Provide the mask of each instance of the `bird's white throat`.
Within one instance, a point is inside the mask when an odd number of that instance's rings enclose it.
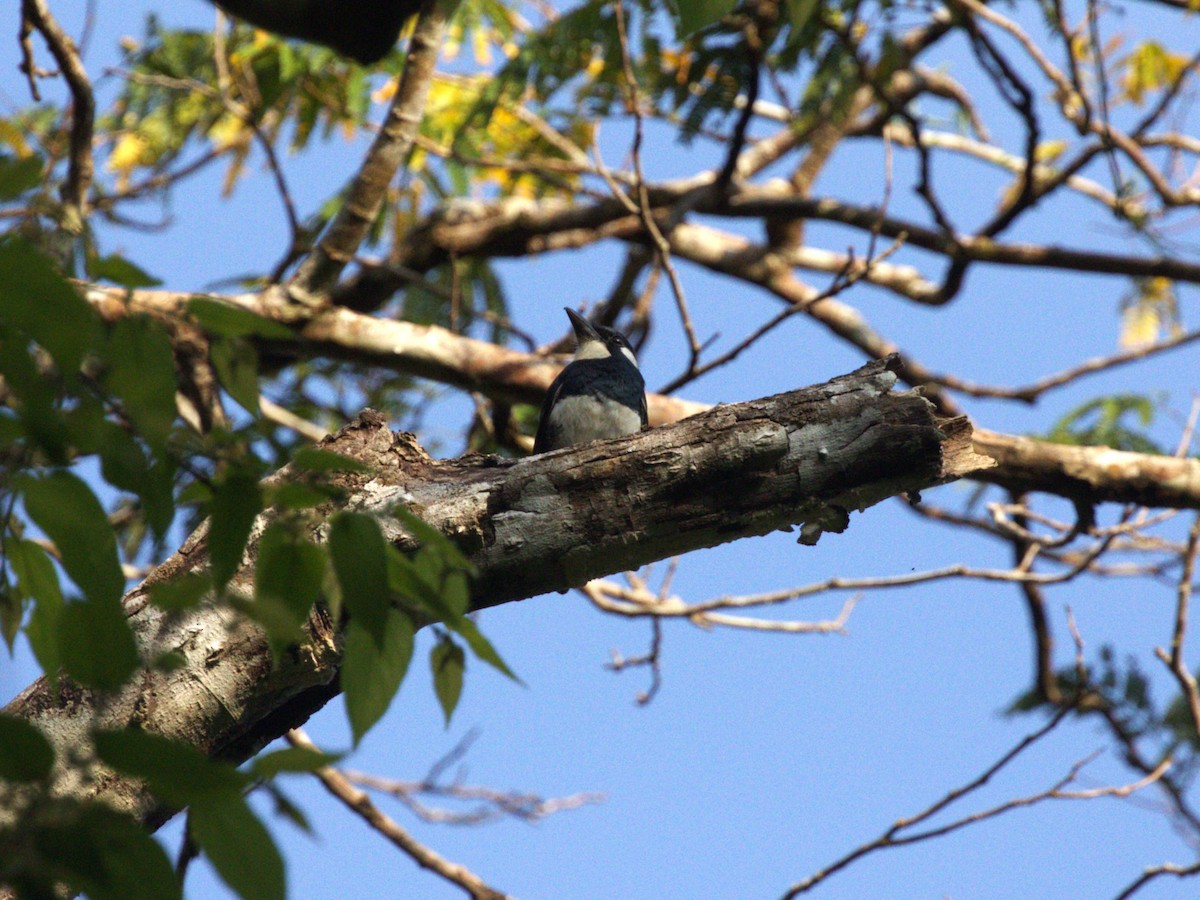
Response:
[[[611,357],[610,350],[603,341],[593,340],[587,340],[579,346],[573,358],[575,360],[604,359]],[[622,347],[620,352],[637,368],[637,360],[630,348]]]

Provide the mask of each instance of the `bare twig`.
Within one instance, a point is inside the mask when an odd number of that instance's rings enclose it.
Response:
[[[604,796],[596,793],[581,793],[559,798],[546,798],[522,792],[500,791],[489,788],[462,784],[456,779],[448,783],[442,780],[448,769],[460,762],[478,735],[478,731],[472,730],[447,753],[433,764],[421,781],[405,781],[382,778],[371,774],[349,771],[343,773],[348,781],[390,795],[402,803],[423,821],[442,824],[475,825],[506,816],[532,823],[558,812],[604,801]],[[467,811],[431,807],[420,801],[422,796],[473,804]]]
[[[1076,781],[1080,772],[1096,754],[1076,762],[1064,777],[1048,789],[1035,794],[1016,798],[940,826],[931,827],[923,831],[911,831],[914,827],[925,822],[958,800],[980,789],[1017,757],[1056,728],[1071,710],[1067,707],[1058,710],[1044,726],[1029,734],[974,780],[950,792],[915,816],[898,820],[879,837],[864,844],[790,888],[782,897],[787,900],[807,892],[834,874],[865,856],[883,849],[917,843],[939,837],[1019,808],[1029,807],[1049,800],[1088,800],[1104,797],[1125,797],[1161,779],[1169,767],[1169,760],[1165,760],[1155,769],[1137,781],[1119,786],[1070,791],[1064,789]]]
[[[1155,648],[1155,654],[1173,674],[1186,701],[1195,735],[1200,736],[1200,688],[1194,675],[1188,668],[1183,656],[1183,648],[1188,626],[1190,603],[1197,550],[1200,540],[1200,515],[1198,515],[1189,530],[1186,546],[1183,554],[1182,569],[1177,588],[1177,599],[1175,619],[1170,654],[1161,647]]]
[[[431,871],[459,887],[475,900],[505,900],[509,896],[489,886],[476,875],[461,865],[446,859],[414,838],[396,822],[381,812],[364,792],[355,787],[344,775],[333,768],[326,766],[313,772],[329,792],[410,857],[421,867]],[[318,749],[301,729],[291,729],[286,736],[291,745],[311,750]]]
[[[637,212],[644,228],[655,248],[659,263],[668,276],[683,328],[689,344],[689,368],[695,365],[702,349],[695,332],[683,287],[671,259],[670,244],[655,219],[641,160],[641,149],[644,138],[644,119],[641,108],[640,94],[629,48],[623,0],[614,0],[614,8],[622,59],[622,70],[627,104],[634,118],[635,131],[631,152],[637,198]]]
[[[776,605],[799,597],[822,592],[812,587],[752,595],[720,598],[695,604],[687,604],[664,588],[652,593],[634,573],[624,573],[628,584],[624,586],[602,579],[594,579],[580,589],[600,610],[630,617],[685,618],[698,627],[709,628],[716,626],[785,633],[845,633],[845,625],[859,598],[855,596],[846,601],[835,619],[819,621],[786,621],[728,615],[726,611],[732,609],[748,609]],[[645,662],[626,662],[620,668]]]
[[[651,670],[651,681],[647,691],[637,693],[636,699],[637,705],[647,705],[657,694],[662,684],[661,664],[662,628],[661,617],[651,617],[652,632],[650,648],[646,654],[627,658],[615,649],[611,651],[611,659],[604,667],[610,671],[619,672],[629,668],[646,666]]]
[[[1200,330],[1194,330],[1169,339],[1106,357],[1095,357],[1061,372],[1043,378],[1022,387],[1012,388],[984,385],[941,374],[931,376],[931,381],[953,390],[976,397],[1018,400],[1032,404],[1043,394],[1051,390],[1068,385],[1085,376],[1105,371],[1148,358],[1195,342],[1200,339]]]
[[[1186,878],[1200,874],[1200,862],[1187,866],[1182,866],[1172,863],[1168,863],[1147,867],[1139,877],[1117,895],[1116,900],[1125,900],[1138,892],[1149,883],[1165,875],[1169,875],[1179,878]]]

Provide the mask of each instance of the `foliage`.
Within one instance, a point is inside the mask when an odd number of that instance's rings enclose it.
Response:
[[[102,313],[106,303],[86,301],[72,277],[136,292],[168,277],[126,254],[115,237],[151,202],[168,214],[188,176],[213,167],[229,196],[266,160],[289,202],[282,156],[314,153],[333,140],[367,147],[396,92],[405,54],[396,48],[375,69],[238,23],[219,31],[167,29],[150,17],[141,40],[124,41],[115,77],[97,81],[101,107],[86,145],[98,161],[82,218],[64,190],[74,167],[71,108],[37,101],[0,118],[0,630],[10,651],[23,635],[52,685],[67,679],[108,699],[145,671],[185,665],[179,652],[149,657],[125,619],[121,595],[185,533],[207,519],[207,568],[153,584],[149,602],[171,618],[211,605],[258,624],[278,662],[305,642],[315,609],[340,626],[344,647],[339,682],[355,747],[384,715],[412,667],[417,631],[428,628],[433,692],[447,725],[464,691],[469,653],[515,681],[516,677],[470,615],[473,568],[457,546],[404,507],[379,518],[345,507],[347,478],[371,473],[263,415],[267,399],[318,428],[336,429],[364,405],[386,410],[399,425],[416,431],[438,391],[411,373],[365,368],[352,354],[316,357],[297,318],[271,320],[220,297],[193,297],[179,313]],[[755,143],[769,122],[803,154],[789,182],[804,202],[823,163],[822,133],[855,124],[832,138],[884,144],[890,185],[876,207],[820,202],[812,218],[869,234],[868,266],[852,252],[822,271],[835,279],[819,303],[792,270],[791,250],[773,236],[786,217],[767,214],[701,265],[775,292],[789,316],[802,313],[870,356],[895,346],[837,294],[859,278],[934,307],[952,300],[968,263],[991,259],[1018,266],[1058,249],[1003,242],[1007,226],[1062,187],[1100,204],[1130,243],[1151,247],[1152,259],[1080,253],[1067,262],[1133,283],[1117,308],[1119,343],[1131,359],[1185,333],[1180,307],[1186,280],[1167,215],[1196,204],[1193,184],[1167,192],[1154,180],[1196,151],[1194,139],[1155,131],[1196,64],[1158,39],[1100,44],[1062,18],[1060,4],[1041,3],[1046,31],[1062,43],[1060,81],[1029,88],[1038,57],[1011,67],[982,22],[961,11],[931,24],[956,36],[1005,104],[1005,128],[1024,133],[1015,150],[987,140],[972,99],[951,72],[915,63],[908,21],[926,15],[927,5],[876,0],[626,0],[581,0],[562,10],[489,0],[460,4],[401,180],[390,184],[358,253],[404,286],[353,310],[502,344],[536,344],[511,321],[512,297],[498,256],[527,254],[537,241],[588,242],[600,228],[586,218],[552,237],[536,229],[491,254],[439,248],[427,266],[404,272],[404,253],[442,225],[494,203],[497,217],[624,200],[620,230],[638,273],[600,309],[611,320],[626,314],[645,334],[655,278],[671,269],[656,243],[624,226],[652,215],[666,233],[704,202],[700,216],[742,215],[730,196],[685,195],[646,209],[626,166],[599,174],[600,122],[668,132],[675,145],[710,144],[718,161]],[[182,888],[163,851],[133,818],[90,802],[48,799],[71,760],[30,723],[0,714],[0,777],[21,815],[0,841],[0,879],[38,897],[66,888],[99,897],[177,896]],[[239,895],[282,897],[287,888],[280,854],[245,795],[260,788],[303,825],[279,782],[338,758],[295,749],[262,756],[240,769],[210,759],[186,742],[131,730],[93,734],[99,762],[145,781],[161,804],[190,809],[190,836]],[[1198,738],[1183,697],[1157,701],[1139,661],[1105,646],[1094,663],[1050,671],[1058,700],[1033,689],[1013,702],[1013,712],[1054,711],[1085,696],[1120,736],[1178,756],[1190,776]],[[1045,432],[1050,442],[1164,454],[1152,430],[1166,404],[1154,396],[1127,390],[1079,403]],[[932,147],[940,144],[999,171],[994,218],[973,236],[936,195]],[[275,270],[240,279],[248,290],[279,286],[343,206],[345,172],[329,173],[321,200],[290,212],[291,243]],[[480,400],[469,449],[513,454],[534,426],[532,409],[501,391]],[[928,216],[888,229],[892,148],[910,150],[911,192]],[[190,365],[212,377],[220,414],[198,425],[178,414]],[[1105,135],[1134,111],[1133,152]],[[972,385],[928,375],[930,401]],[[923,253],[947,263],[944,283],[925,282]],[[1049,545],[1037,563],[1062,566],[1076,558]],[[566,286],[573,299],[595,300],[596,287]],[[753,119],[749,145],[739,145],[738,128]],[[709,348],[693,336],[693,368]],[[923,366],[900,367],[913,386]],[[756,91],[773,98],[745,112]],[[769,242],[751,242],[758,224]],[[993,537],[1000,526],[975,519]],[[288,464],[286,479],[265,478]]]
[[[1133,416],[1144,429],[1153,421],[1156,406],[1150,398],[1140,395],[1112,395],[1091,400],[1070,411],[1058,421],[1047,435],[1047,439],[1056,443],[1084,446],[1108,446],[1115,449],[1146,453],[1162,453],[1161,448],[1143,433],[1126,423]]]
[[[436,691],[448,722],[462,688],[463,649],[448,636],[456,632],[482,660],[513,676],[467,615],[472,567],[451,542],[404,509],[395,515],[421,547],[409,556],[385,540],[374,518],[345,511],[332,517],[327,544],[312,540],[317,510],[343,495],[330,476],[363,468],[361,463],[324,450],[302,449],[293,454],[297,477],[288,483],[259,486],[271,462],[255,452],[266,425],[256,415],[237,428],[217,428],[202,438],[175,421],[175,366],[168,334],[160,320],[131,314],[108,326],[32,244],[11,237],[0,244],[0,319],[4,320],[0,364],[8,401],[0,411],[0,452],[8,462],[0,486],[5,514],[2,542],[4,638],[10,649],[22,627],[48,677],[66,676],[101,693],[119,691],[140,668],[177,666],[177,658],[143,659],[121,605],[127,579],[123,569],[167,539],[185,502],[209,519],[210,570],[154,586],[151,601],[174,615],[204,602],[227,604],[260,624],[278,654],[305,638],[304,625],[316,604],[349,614],[342,682],[355,743],[383,714],[406,673],[417,626],[440,621],[445,626],[431,660]],[[97,733],[99,758],[116,769],[145,779],[161,803],[190,808],[191,834],[225,880],[243,896],[282,897],[285,891],[282,864],[269,834],[242,798],[252,775],[209,761],[197,749],[152,735]],[[32,795],[20,824],[20,852],[7,854],[0,876],[32,893],[48,892],[58,881],[95,896],[170,896],[180,889],[162,851],[131,818],[80,802],[57,801],[51,814]],[[248,335],[291,340],[291,331],[240,309],[197,300],[190,311],[213,336],[214,369],[224,388],[250,413],[257,414],[258,362]],[[0,778],[45,789],[57,778],[53,751],[34,725],[0,716]],[[266,511],[273,520],[258,537],[252,593],[234,586],[256,519]],[[266,757],[250,770],[260,779],[310,769],[329,760]],[[122,502],[132,513],[115,526],[97,493],[93,462],[110,490],[130,495]],[[96,857],[66,862],[54,855],[70,843],[94,848]],[[136,867],[147,866],[147,880],[134,885]],[[61,584],[55,562],[70,581]]]

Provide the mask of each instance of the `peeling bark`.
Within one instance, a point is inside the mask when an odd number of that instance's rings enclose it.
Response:
[[[569,587],[671,555],[799,525],[801,543],[813,543],[823,531],[842,531],[851,514],[895,494],[941,484],[989,463],[973,452],[967,419],[937,419],[929,402],[913,392],[892,393],[894,361],[886,361],[810,388],[745,403],[721,406],[673,425],[519,460],[474,456],[440,461],[429,458],[410,434],[393,434],[382,415],[368,410],[324,445],[368,464],[373,472],[340,475],[350,507],[377,514],[388,539],[407,549],[412,541],[388,512],[402,502],[455,541],[481,571],[471,601],[479,609]],[[134,725],[194,744],[213,757],[240,762],[336,696],[341,637],[320,608],[308,623],[308,640],[274,664],[262,632],[226,607],[213,605],[172,616],[148,602],[151,585],[207,565],[205,524],[123,601],[147,660],[173,649],[187,661],[172,673],[145,669],[117,695],[103,698],[64,680],[56,698],[43,679],[30,686],[5,709],[37,723],[60,750],[87,759],[90,728]],[[58,792],[99,797],[157,826],[170,812],[156,807],[139,783],[95,766],[61,774]],[[256,548],[254,539],[231,588],[249,590]],[[272,478],[290,477],[286,468]]]

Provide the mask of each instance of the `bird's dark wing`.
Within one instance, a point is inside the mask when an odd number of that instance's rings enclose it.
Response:
[[[565,382],[566,369],[563,369],[552,383],[546,394],[541,410],[538,428],[535,439],[533,454],[544,453],[551,449],[550,444],[552,438],[550,420],[550,411],[555,404]]]
[[[648,424],[648,411],[646,394],[643,389],[640,400],[640,418],[642,427],[645,428]]]

